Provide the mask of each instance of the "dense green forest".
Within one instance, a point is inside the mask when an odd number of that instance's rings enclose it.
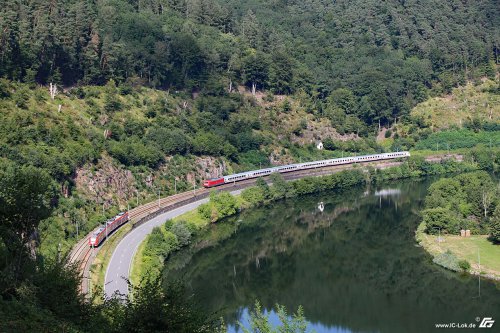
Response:
[[[217,330],[219,321],[197,311],[193,303],[180,301],[171,308],[162,307],[173,299],[158,290],[159,281],[151,281],[126,304],[108,302],[95,307],[77,294],[78,278],[75,271],[65,269],[59,258],[82,236],[113,214],[156,198],[191,188],[207,177],[266,166],[353,154],[404,149],[437,149],[470,148],[482,143],[482,156],[474,156],[477,163],[489,163],[485,147],[500,145],[499,122],[500,7],[496,0],[470,2],[426,0],[289,1],[149,0],[4,0],[0,13],[0,302],[1,331],[43,331],[44,326],[59,331],[136,331],[150,319],[157,328],[163,328],[181,311],[185,320],[168,329],[188,332]],[[434,99],[458,95],[462,105],[454,126],[443,125],[449,117],[433,111]],[[468,110],[474,95],[481,110]],[[64,309],[52,300],[68,300]],[[498,221],[498,209],[487,214]],[[316,149],[316,142],[323,141],[325,150]],[[173,290],[172,297],[180,296],[182,290]],[[474,87],[462,92],[460,86]],[[418,104],[418,112],[409,113]]]
[[[465,2],[461,1],[373,1],[369,0],[324,2],[315,0],[301,1],[270,1],[162,0],[73,0],[51,1],[32,0],[28,1],[9,1],[0,10],[0,75],[16,81],[46,84],[51,82],[69,86],[77,84],[104,84],[111,79],[120,82],[219,94],[240,84],[281,94],[304,92],[312,98],[310,108],[340,118],[355,117],[369,124],[388,121],[408,113],[412,106],[426,99],[430,89],[435,92],[447,92],[456,84],[495,74],[494,64],[500,61],[500,9],[496,1]]]
[[[495,184],[488,172],[480,171],[480,172],[460,174],[451,178],[444,178],[437,181],[429,188],[429,192],[425,201],[425,210],[423,210],[423,220],[428,234],[438,234],[439,232],[453,234],[459,234],[461,229],[469,229],[474,234],[486,234],[491,236],[491,240],[496,242],[500,241],[498,233],[499,215],[500,209],[498,188]]]

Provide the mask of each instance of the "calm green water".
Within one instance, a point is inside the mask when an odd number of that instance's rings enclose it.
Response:
[[[276,203],[271,206],[244,212],[213,227],[209,239],[224,238],[218,242],[206,241],[203,249],[196,251],[184,251],[170,260],[164,272],[169,279],[181,277],[187,281],[188,287],[208,310],[221,312],[231,332],[238,331],[237,321],[246,322],[249,310],[257,298],[272,315],[273,304],[279,303],[294,311],[302,304],[311,328],[319,332],[436,332],[436,323],[476,323],[476,317],[492,317],[498,321],[494,327],[485,332],[500,331],[500,289],[490,282],[482,280],[479,299],[478,279],[449,272],[432,264],[431,259],[414,241],[414,231],[419,222],[418,212],[430,182],[406,182],[391,183],[380,187],[353,189],[343,193],[324,193]],[[321,202],[325,205],[323,211],[318,207]],[[384,195],[379,194],[380,190],[389,190]]]

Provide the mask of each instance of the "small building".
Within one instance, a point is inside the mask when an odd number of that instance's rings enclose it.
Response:
[[[320,141],[318,141],[316,145],[317,149],[319,150],[323,150],[324,148],[323,143]]]

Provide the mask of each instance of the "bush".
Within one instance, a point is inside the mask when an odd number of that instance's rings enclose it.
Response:
[[[230,141],[232,145],[236,147],[238,151],[242,152],[246,152],[254,150],[255,151],[259,151],[259,147],[263,142],[262,137],[254,135],[251,131],[243,131],[238,133],[231,136]]]
[[[287,196],[287,192],[289,196],[290,194],[290,187],[283,177],[283,175],[278,173],[273,173],[270,177],[271,183],[272,181],[271,193],[270,195],[273,200],[281,199]]]
[[[492,156],[492,151],[486,147],[481,145],[479,146],[474,148],[469,152],[469,156],[473,161],[477,163],[480,169],[487,170],[494,170],[495,160]]]
[[[204,218],[209,220],[214,223],[223,218],[229,216],[234,215],[237,211],[239,207],[238,207],[236,199],[228,192],[220,192],[218,193],[214,191],[210,193],[210,199],[208,203],[200,205],[198,208],[198,213]]]
[[[16,105],[20,108],[27,108],[28,103],[30,94],[30,92],[26,86],[21,86],[23,87],[18,88],[14,94],[13,96],[13,100]]]
[[[268,166],[270,163],[267,154],[259,150],[252,150],[240,154],[238,159],[239,163],[242,167],[246,167],[246,169],[256,169]]]
[[[271,93],[269,93],[264,96],[264,101],[269,102],[273,102],[274,100],[274,95]]]
[[[10,96],[10,90],[9,81],[5,79],[1,78],[0,79],[0,99],[6,98]]]
[[[119,160],[119,161],[125,165],[147,165],[151,167],[155,167],[163,160],[163,156],[159,150],[153,145],[145,145],[141,140],[136,137],[133,137],[119,142],[115,141],[110,142],[108,150],[112,156]]]
[[[108,94],[105,96],[104,103],[104,109],[108,112],[113,112],[118,111],[122,109],[122,104],[119,99],[115,94]]]
[[[452,233],[456,234],[460,231],[459,222],[457,216],[447,209],[442,207],[433,208],[427,209],[423,211],[423,221],[427,227],[426,232],[429,234],[437,234],[441,229],[441,233]]]
[[[170,230],[177,238],[178,244],[179,247],[183,247],[189,245],[191,242],[191,236],[192,236],[191,232],[187,226],[185,222],[180,222],[173,224],[173,225]]]
[[[390,138],[392,136],[392,132],[389,128],[385,133],[385,138]]]
[[[246,189],[241,193],[241,197],[247,202],[253,205],[258,205],[264,202],[265,198],[263,191],[260,188],[256,187],[251,187],[247,189]]]
[[[500,243],[500,204],[498,204],[494,212],[490,222],[490,238],[493,242],[498,243]]]
[[[434,256],[433,262],[443,267],[453,271],[460,271],[460,268],[458,259],[451,251],[447,250],[446,252],[439,254],[435,257]]]
[[[199,205],[197,210],[199,215],[204,218],[204,219],[209,220],[211,216],[211,206],[209,203],[206,203]]]
[[[460,260],[458,263],[459,268],[463,271],[465,272],[469,271],[469,270],[471,267],[470,263],[466,260]]]
[[[185,154],[191,147],[188,136],[180,129],[154,128],[147,133],[146,140],[152,142],[158,146],[166,154]]]
[[[192,141],[194,153],[201,155],[204,154],[210,155],[219,156],[223,153],[224,142],[223,138],[215,134],[211,133],[198,133]]]

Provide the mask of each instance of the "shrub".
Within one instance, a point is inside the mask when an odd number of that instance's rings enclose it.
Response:
[[[150,141],[156,144],[166,154],[185,154],[190,148],[190,144],[189,139],[181,129],[171,129],[163,128],[157,127],[159,128],[154,128],[149,131],[146,136],[146,140]]]
[[[0,78],[0,99],[9,97],[10,95],[10,88],[9,81],[3,78]]]
[[[241,196],[244,200],[253,205],[257,205],[263,203],[265,199],[265,198],[264,194],[260,188],[256,187],[251,187],[249,188],[244,190],[241,194]]]
[[[187,226],[185,222],[174,223],[170,230],[177,238],[178,244],[179,247],[183,247],[189,245],[191,242],[191,236],[192,236],[191,232]]]
[[[459,233],[459,221],[457,217],[449,210],[442,207],[438,207],[434,208],[427,209],[423,211],[423,221],[427,227],[426,232],[429,234],[437,234],[440,229],[442,234],[444,232],[453,233]]]
[[[285,99],[282,105],[282,111],[286,113],[290,112],[292,108],[290,103],[288,99]]]
[[[470,263],[466,260],[459,260],[458,263],[459,268],[463,271],[465,272],[469,271],[469,270],[471,267]]]
[[[119,99],[115,94],[108,94],[105,96],[104,103],[104,108],[107,112],[111,112],[118,111],[122,109],[122,104]]]
[[[111,155],[116,158],[122,163],[126,165],[147,165],[151,167],[155,167],[163,160],[163,156],[155,146],[151,145],[145,145],[141,140],[136,137],[132,137],[119,142],[115,141],[110,142],[108,150]]]
[[[259,150],[252,150],[240,154],[238,159],[241,166],[247,167],[247,169],[255,169],[268,166],[270,163],[267,154]],[[283,155],[285,154],[284,152]]]
[[[201,155],[205,154],[209,155],[220,156],[222,152],[224,144],[223,138],[215,134],[211,133],[198,133],[192,141],[194,153]]]
[[[493,242],[498,243],[500,243],[500,203],[496,208],[491,219],[490,224],[490,238]]]
[[[385,133],[385,138],[390,138],[392,134],[392,132],[389,128]]]
[[[451,251],[447,250],[446,252],[439,254],[435,257],[434,256],[433,262],[443,267],[453,271],[460,271],[460,268],[458,259]]]
[[[211,215],[211,205],[208,203],[207,203],[199,205],[197,210],[199,215],[205,219],[210,219]]]
[[[27,108],[28,103],[29,99],[30,93],[27,87],[23,86],[16,90],[16,91],[13,96],[13,100],[15,103],[19,108]]]

